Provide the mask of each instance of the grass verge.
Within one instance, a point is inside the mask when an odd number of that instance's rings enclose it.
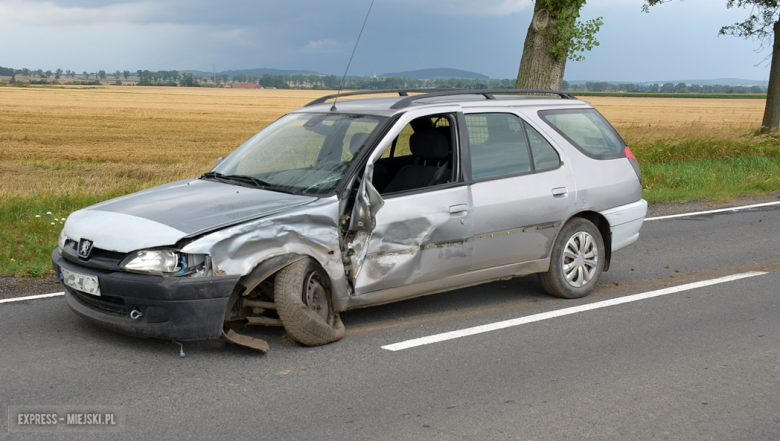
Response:
[[[65,220],[70,213],[101,201],[139,190],[140,186],[134,188],[114,189],[96,194],[59,194],[50,193],[22,196],[0,196],[0,261],[0,274],[12,274],[19,277],[40,277],[53,273],[50,258],[51,251],[55,248]]]
[[[731,158],[722,158],[700,159],[682,162],[647,164],[641,167],[643,179],[643,197],[650,203],[679,202],[701,199],[706,199],[723,201],[732,199],[738,196],[757,195],[780,190],[780,157],[770,157],[755,155],[747,155]]]

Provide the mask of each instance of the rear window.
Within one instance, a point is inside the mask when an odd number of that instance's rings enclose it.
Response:
[[[623,157],[626,144],[608,122],[594,109],[568,109],[564,110],[549,110],[539,111],[540,117],[573,145],[586,155],[596,159],[611,159]]]

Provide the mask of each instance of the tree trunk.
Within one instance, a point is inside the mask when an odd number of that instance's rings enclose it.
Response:
[[[543,31],[551,25],[549,12],[545,9],[541,2],[537,1],[535,7],[534,14],[526,36],[518,74],[515,87],[523,89],[539,89],[560,90],[562,86],[566,57],[559,59],[550,52],[555,42]]]
[[[772,57],[766,103],[761,132],[765,134],[772,132],[777,132],[780,124],[780,19],[774,25],[774,43],[772,47]]]

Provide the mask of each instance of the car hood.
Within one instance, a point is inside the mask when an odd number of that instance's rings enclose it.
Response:
[[[173,245],[182,238],[197,235],[249,220],[262,217],[315,201],[316,197],[294,195],[197,179],[189,179],[152,188],[91,206],[71,214],[66,221],[64,232],[68,237],[77,241],[83,238],[93,241],[96,248],[119,252],[128,252],[149,247]]]

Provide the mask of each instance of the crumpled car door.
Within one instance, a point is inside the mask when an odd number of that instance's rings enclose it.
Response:
[[[396,194],[383,200],[367,178],[361,183],[351,219],[350,233],[348,237],[349,279],[356,295],[432,281],[467,272],[471,264],[472,231],[469,192],[467,185],[440,187],[432,187],[424,191]]]

